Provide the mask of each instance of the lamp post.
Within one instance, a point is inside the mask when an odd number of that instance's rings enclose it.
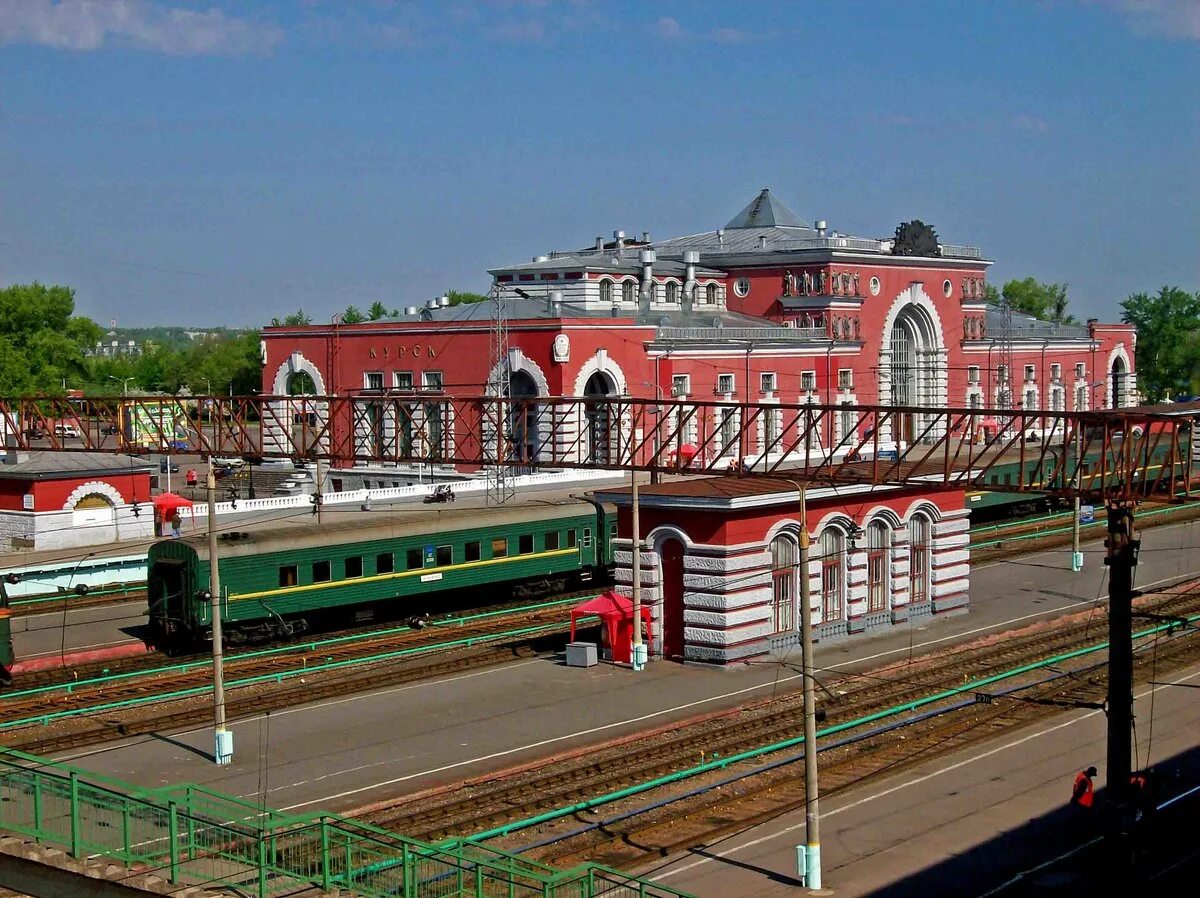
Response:
[[[114,375],[108,375],[108,378],[121,383],[122,385],[122,396],[128,396],[128,383],[132,380],[136,379],[136,377],[132,376],[122,378]]]
[[[223,677],[223,643],[221,591],[215,506],[216,502],[216,482],[215,471],[210,463],[207,475],[207,517],[208,529],[207,536],[209,560],[209,597],[211,604],[211,624],[214,686],[213,690],[214,706],[214,762],[219,765],[231,764],[233,753],[233,734],[226,729],[226,720]]]

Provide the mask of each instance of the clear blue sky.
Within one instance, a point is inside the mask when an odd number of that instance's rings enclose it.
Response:
[[[1075,314],[1113,317],[1126,294],[1168,283],[1200,289],[1200,0],[937,0],[813,2],[604,2],[600,0],[275,0],[0,0],[0,284],[36,279],[73,285],[84,313],[126,324],[254,325],[302,306],[320,320],[350,303],[415,304],[448,288],[483,289],[489,268],[554,248],[582,246],[618,227],[663,237],[720,227],[765,185],[803,216],[854,234],[886,236],[901,219],[922,217],[948,242],[978,244],[994,260],[993,282],[1021,275],[1068,283]]]

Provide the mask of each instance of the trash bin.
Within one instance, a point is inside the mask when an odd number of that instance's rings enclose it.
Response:
[[[598,664],[597,646],[593,643],[585,642],[572,642],[567,644],[566,651],[566,661],[568,666],[577,667],[590,667]]]

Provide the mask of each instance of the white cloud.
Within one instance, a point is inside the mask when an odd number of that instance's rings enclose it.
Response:
[[[1042,135],[1048,134],[1050,130],[1050,125],[1046,120],[1040,117],[1023,114],[1015,118],[1014,123],[1018,129],[1032,133]]]
[[[1132,29],[1139,34],[1155,34],[1177,39],[1200,40],[1200,0],[1083,0],[1088,4],[1106,7],[1122,14],[1129,22]]]
[[[655,28],[656,32],[660,37],[668,39],[676,39],[682,37],[683,33],[682,27],[678,21],[671,17],[662,17],[657,22]]]
[[[217,8],[195,10],[139,0],[0,0],[0,44],[11,43],[31,44],[67,50],[84,51],[126,47],[171,55],[238,55],[269,52],[283,39],[283,31],[276,26],[230,15]]]

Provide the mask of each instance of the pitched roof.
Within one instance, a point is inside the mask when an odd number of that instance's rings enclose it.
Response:
[[[796,214],[771,194],[768,188],[764,188],[747,206],[726,225],[726,229],[734,229],[764,227],[796,227],[803,228],[807,226]]]
[[[138,473],[153,470],[153,465],[133,457],[100,453],[36,451],[27,452],[17,452],[17,461],[0,465],[0,478],[32,480],[61,479],[118,474]]]

